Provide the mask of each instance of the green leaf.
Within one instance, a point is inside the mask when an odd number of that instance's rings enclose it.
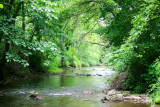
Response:
[[[3,4],[0,4],[0,8],[3,9]]]

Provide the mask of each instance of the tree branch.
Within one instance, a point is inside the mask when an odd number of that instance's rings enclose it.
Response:
[[[99,43],[95,43],[87,41],[84,41],[84,42],[92,44],[94,44],[102,46],[107,46]]]
[[[86,4],[93,2],[95,2],[95,0],[91,0],[83,2],[82,2],[78,5],[80,6]]]
[[[69,18],[67,21],[67,22],[64,27],[63,30],[65,30],[70,20]]]
[[[81,39],[82,41],[84,37],[93,30],[98,23],[98,20],[97,23],[86,33],[81,37]]]

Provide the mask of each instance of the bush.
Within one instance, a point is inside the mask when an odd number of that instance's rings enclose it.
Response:
[[[66,67],[73,66],[77,68],[77,67],[81,67],[81,63],[77,54],[76,48],[72,47],[69,47],[68,51],[66,53],[66,58],[65,63]]]
[[[153,83],[149,86],[151,87],[150,92],[152,93],[153,103],[160,103],[160,96],[159,98],[160,94],[160,59],[159,58],[157,59],[156,60],[150,67],[149,70],[150,77],[149,75],[149,81],[150,81]]]
[[[60,69],[61,64],[60,60],[61,61],[59,56],[56,57],[52,59],[54,60],[46,60],[43,64],[43,66],[46,70],[47,71],[51,73],[54,73],[62,71],[61,67]]]

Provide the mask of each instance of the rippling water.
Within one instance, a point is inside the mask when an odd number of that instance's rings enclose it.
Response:
[[[14,83],[1,86],[0,89],[4,94],[3,96],[0,96],[0,107],[148,107],[148,105],[142,104],[136,103],[138,104],[126,102],[124,103],[101,103],[100,99],[104,96],[102,92],[102,90],[108,87],[108,86],[109,85],[105,84],[106,78],[107,78],[115,74],[115,72],[109,69],[98,67],[92,67],[90,68],[84,68],[77,70],[67,71],[61,75],[53,76],[49,77],[45,77],[41,79],[34,79],[26,81],[21,81]],[[38,94],[44,98],[41,100],[30,99],[28,94],[26,93],[29,92],[34,91],[40,93]],[[78,74],[90,74],[93,76],[83,76]],[[92,92],[92,94],[87,94],[82,91],[85,91]]]

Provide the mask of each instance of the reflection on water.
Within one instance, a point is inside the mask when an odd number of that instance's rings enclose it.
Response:
[[[35,79],[28,81],[22,81],[6,85],[1,86],[0,91],[4,92],[4,96],[0,96],[0,107],[147,107],[147,105],[143,104],[138,104],[130,103],[124,102],[126,103],[101,103],[100,99],[104,96],[101,90],[107,87],[107,83],[106,85],[105,82],[106,78],[111,76],[116,73],[115,72],[109,69],[101,68],[83,68],[80,70],[68,71],[66,72],[62,75],[49,77],[45,77],[42,79]],[[25,92],[33,91],[33,90],[39,93],[43,98],[43,100],[39,100],[31,99],[28,98],[28,94]],[[74,75],[77,73],[88,73],[92,75],[94,76],[78,76]],[[91,94],[86,94],[82,92],[84,91],[90,91],[93,93]],[[95,74],[99,74],[103,76],[98,76]]]

